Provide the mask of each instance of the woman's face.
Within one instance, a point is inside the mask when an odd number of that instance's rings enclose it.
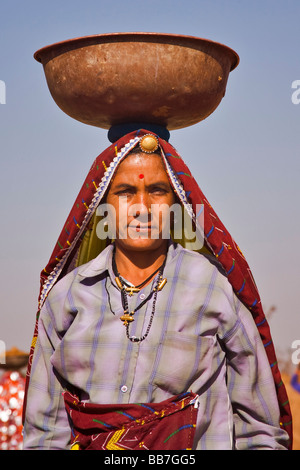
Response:
[[[156,154],[147,154],[141,153],[129,155],[120,165],[112,182],[107,196],[106,203],[111,206],[115,221],[116,246],[121,243],[124,248],[143,251],[156,249],[166,243],[166,233],[170,224],[170,208],[175,201],[174,194],[160,156]]]

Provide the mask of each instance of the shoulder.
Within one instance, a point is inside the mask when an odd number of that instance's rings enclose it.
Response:
[[[55,302],[61,302],[69,294],[67,293],[86,278],[94,277],[102,273],[107,270],[109,259],[111,257],[112,247],[108,246],[95,258],[86,263],[79,266],[75,268],[71,271],[66,274],[54,284],[47,297],[46,302],[50,303]]]
[[[235,297],[233,288],[227,277],[225,270],[215,256],[207,254],[191,251],[180,246],[175,249],[173,258],[168,266],[168,272],[166,273],[166,277],[170,277],[177,286],[181,284],[184,288],[189,290],[191,296],[193,292],[199,292],[204,289],[205,291],[213,293],[214,297],[226,298],[232,305],[235,303],[234,298]]]
[[[197,252],[189,250],[185,248],[178,244],[174,249],[173,254],[171,258],[174,263],[180,265],[182,271],[186,271],[191,276],[198,274],[202,275],[205,273],[208,275],[214,272],[219,276],[228,282],[226,274],[224,269],[221,264],[214,255],[207,253]]]

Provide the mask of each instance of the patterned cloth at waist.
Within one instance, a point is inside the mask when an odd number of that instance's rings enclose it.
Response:
[[[198,406],[198,396],[191,392],[178,395],[159,403],[116,404],[118,405],[105,404],[101,405],[82,402],[74,395],[67,391],[64,394],[65,406],[71,422],[71,450],[183,450],[192,449],[196,425]]]

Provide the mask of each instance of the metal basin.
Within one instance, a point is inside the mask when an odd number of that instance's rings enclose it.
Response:
[[[155,33],[115,33],[76,38],[44,47],[34,54],[35,59],[42,63],[50,92],[57,105],[68,115],[81,122],[108,130],[112,125],[135,122],[150,123],[164,126],[171,130],[190,126],[204,119],[214,111],[224,96],[229,73],[238,65],[239,57],[232,49],[218,43],[196,37]]]

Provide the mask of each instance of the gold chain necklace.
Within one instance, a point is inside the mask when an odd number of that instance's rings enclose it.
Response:
[[[145,280],[137,286],[133,286],[129,285],[122,277],[122,281],[120,280],[121,278],[120,274],[118,273],[116,268],[116,273],[118,274],[115,279],[117,285],[121,290],[124,286],[125,291],[131,296],[135,293],[137,293],[141,290],[144,285],[148,283],[153,276],[159,271],[161,267],[159,267]]]
[[[129,340],[133,342],[140,342],[144,340],[148,335],[152,324],[155,311],[157,296],[158,292],[163,289],[163,288],[167,282],[167,279],[162,277],[166,259],[165,259],[163,264],[142,283],[138,286],[130,286],[126,285],[124,280],[120,276],[117,270],[116,264],[113,255],[113,269],[115,274],[117,274],[115,280],[117,285],[121,291],[122,301],[124,310],[124,314],[120,318],[126,328],[126,334]],[[138,310],[149,301],[152,296],[154,296],[153,300],[151,316],[145,333],[142,337],[130,336],[129,331],[129,325],[134,319],[134,313]],[[156,284],[149,294],[134,310],[129,313],[127,294],[129,291],[129,295],[132,296],[134,292],[139,292],[142,285],[146,284],[157,272],[159,272]]]

